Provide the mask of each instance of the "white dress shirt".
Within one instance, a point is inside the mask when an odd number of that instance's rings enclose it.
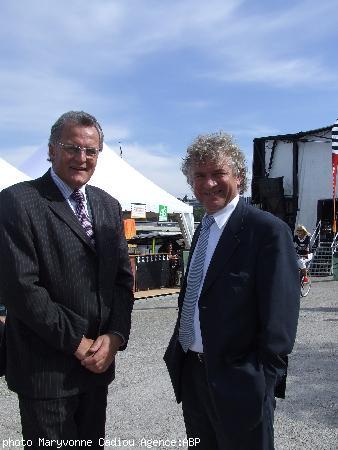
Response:
[[[191,351],[203,353],[203,346],[200,327],[199,314],[199,298],[204,282],[205,277],[211,260],[220,237],[231,215],[237,206],[239,199],[239,194],[231,201],[225,207],[213,214],[215,221],[210,228],[210,230],[203,270],[203,274],[195,307],[194,320],[194,332],[195,338],[193,343],[190,348]],[[195,258],[195,252],[192,256],[190,266]]]

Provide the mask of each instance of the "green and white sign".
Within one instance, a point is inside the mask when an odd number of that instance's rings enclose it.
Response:
[[[168,207],[164,205],[159,205],[159,222],[163,221],[167,221],[168,219],[167,211]]]

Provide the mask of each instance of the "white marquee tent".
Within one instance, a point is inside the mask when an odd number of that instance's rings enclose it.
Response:
[[[12,185],[22,181],[25,181],[30,179],[30,177],[25,174],[17,169],[13,166],[4,160],[0,158],[0,191],[5,188]]]
[[[158,213],[159,209],[159,205],[167,205],[169,213],[188,213],[192,212],[192,207],[179,200],[151,181],[127,163],[106,145],[105,146],[99,158],[96,170],[91,180],[91,184],[99,187],[110,193],[120,201],[123,209],[129,211],[131,208],[131,203],[140,203],[146,204],[146,210]]]

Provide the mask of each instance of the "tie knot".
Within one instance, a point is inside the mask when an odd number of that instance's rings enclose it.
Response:
[[[84,202],[84,194],[78,189],[77,189],[72,192],[71,197],[73,199],[78,203],[83,204]]]
[[[204,230],[210,228],[211,226],[215,221],[213,215],[205,215],[202,221],[202,227]]]

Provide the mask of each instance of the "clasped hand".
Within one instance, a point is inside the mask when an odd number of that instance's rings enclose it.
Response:
[[[89,338],[83,337],[78,348],[75,353],[75,356],[81,361],[81,365],[87,369],[95,373],[104,373],[112,363],[118,350],[122,343],[122,339],[118,335],[110,334],[105,334],[98,337],[95,341]]]

